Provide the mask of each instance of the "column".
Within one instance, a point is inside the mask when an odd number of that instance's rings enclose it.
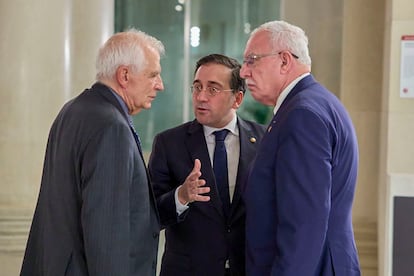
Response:
[[[378,242],[379,254],[379,276],[404,275],[413,275],[414,267],[412,262],[413,258],[407,254],[413,252],[412,219],[414,196],[414,165],[413,161],[414,151],[413,143],[414,137],[414,98],[400,98],[400,86],[401,36],[406,35],[414,35],[414,2],[407,0],[386,0],[386,11],[384,15],[386,20],[383,59],[384,60],[383,75],[381,131],[381,146],[379,182]],[[407,201],[409,206],[407,210],[400,210],[399,205],[400,200]],[[401,230],[407,234],[401,236]],[[406,237],[406,243],[400,239]],[[404,215],[407,211],[411,215]]]
[[[4,275],[18,275],[29,228],[39,189],[44,155],[49,129],[53,120],[64,103],[94,82],[94,65],[97,48],[113,31],[114,0],[91,0],[87,1],[77,0],[42,0],[34,1],[16,0],[12,1],[0,0],[0,32],[2,36],[0,43],[0,174],[0,266]]]
[[[355,238],[360,260],[362,275],[369,276],[378,275],[377,248],[378,190],[379,157],[381,106],[382,70],[382,63],[385,17],[385,0],[353,0],[341,1],[319,0],[310,1],[304,0],[295,0],[291,1],[283,1],[282,17],[289,21],[302,27],[308,33],[310,52],[312,59],[312,72],[316,78],[336,95],[346,107],[353,121],[358,136],[360,163],[355,198],[353,208],[353,219]]]

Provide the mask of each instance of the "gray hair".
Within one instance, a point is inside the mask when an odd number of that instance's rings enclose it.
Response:
[[[137,73],[144,69],[146,64],[146,59],[144,50],[146,47],[154,49],[161,55],[163,55],[165,51],[164,46],[159,40],[137,29],[132,28],[123,32],[117,33],[110,37],[99,50],[96,60],[96,81],[108,80],[112,80],[115,76],[117,68],[122,65],[131,66],[132,70]]]
[[[284,21],[271,21],[261,25],[254,30],[253,31],[250,36],[251,37],[256,33],[260,31],[266,31],[270,33],[272,46],[274,48],[278,47],[282,47],[282,50],[287,50],[298,57],[298,61],[306,65],[311,65],[311,59],[309,54],[308,43],[308,38],[304,31],[300,28]]]

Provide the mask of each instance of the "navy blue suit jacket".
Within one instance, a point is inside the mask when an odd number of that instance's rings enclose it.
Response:
[[[300,81],[289,94],[270,123],[261,143],[248,178],[245,195],[246,205],[246,228],[247,274],[253,276],[273,275],[278,276],[326,276],[330,275],[343,276],[360,275],[358,258],[353,233],[351,212],[357,175],[358,159],[357,139],[352,123],[344,107],[335,96],[319,84],[309,75]]]
[[[107,86],[97,83],[64,106],[55,120],[50,131],[46,153],[40,191],[21,270],[21,276],[72,275],[80,276],[93,275],[133,276],[155,275],[157,258],[159,223],[153,194],[145,164],[127,120],[127,116],[116,98]]]
[[[209,156],[202,125],[195,120],[159,134],[155,137],[149,163],[149,167],[162,225],[165,229],[166,241],[161,267],[161,275],[182,276],[189,275],[224,276],[225,260],[229,258],[233,275],[245,275],[245,244],[245,212],[244,205],[241,199],[242,181],[246,179],[249,165],[254,156],[260,140],[265,130],[264,126],[238,118],[240,145],[240,154],[236,184],[230,215],[227,222],[223,214],[221,201],[219,197]],[[193,167],[196,158],[201,160],[201,178],[206,180],[206,186],[211,188],[209,195],[211,199],[207,202],[197,202],[191,203],[189,209],[178,217],[176,211],[174,193],[177,187],[183,183]],[[257,140],[254,142],[250,141],[253,136]]]

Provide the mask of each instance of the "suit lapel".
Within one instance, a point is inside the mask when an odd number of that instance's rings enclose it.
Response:
[[[240,208],[238,206],[241,200],[248,171],[250,162],[254,158],[256,150],[256,143],[259,139],[252,131],[251,129],[242,119],[238,118],[239,135],[240,143],[240,155],[237,174],[236,180],[236,184],[232,202],[231,206],[230,217],[231,222],[236,219],[243,214],[243,210]],[[255,140],[251,139],[255,137]]]

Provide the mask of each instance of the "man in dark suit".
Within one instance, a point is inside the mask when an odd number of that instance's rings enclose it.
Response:
[[[316,81],[310,73],[311,63],[308,50],[308,40],[303,30],[284,21],[272,21],[264,24],[252,32],[246,46],[241,74],[255,99],[264,104],[275,106],[274,115],[262,140],[248,177],[245,194],[246,208],[246,259],[248,275],[297,276],[315,275],[322,276],[334,275],[339,276],[347,276],[360,275],[359,263],[354,238],[351,215],[358,168],[358,151],[356,135],[350,118],[344,107],[334,95]]]
[[[254,156],[259,141],[264,132],[264,127],[256,123],[244,120],[236,115],[236,111],[242,102],[245,90],[245,82],[239,77],[240,64],[234,59],[218,54],[212,54],[202,58],[197,62],[192,88],[193,106],[196,119],[159,134],[155,138],[149,162],[149,167],[162,225],[165,229],[166,242],[161,267],[161,275],[166,276],[185,275],[202,276],[245,275],[244,265],[245,215],[244,205],[241,199],[242,184],[249,164]],[[228,163],[228,190],[231,204],[225,208],[226,204],[222,202],[213,170],[213,165],[215,142],[215,131],[225,129],[229,132],[225,139]]]
[[[113,35],[100,49],[97,59],[97,83],[66,104],[59,113],[53,124],[49,135],[39,196],[31,228],[20,275],[36,276],[45,275],[111,275],[115,276],[134,275],[139,276],[156,274],[156,264],[159,229],[159,221],[152,189],[142,155],[138,137],[132,125],[131,115],[137,114],[140,110],[149,108],[158,91],[163,90],[163,85],[160,73],[160,56],[165,51],[162,43],[145,33],[133,29]]]

